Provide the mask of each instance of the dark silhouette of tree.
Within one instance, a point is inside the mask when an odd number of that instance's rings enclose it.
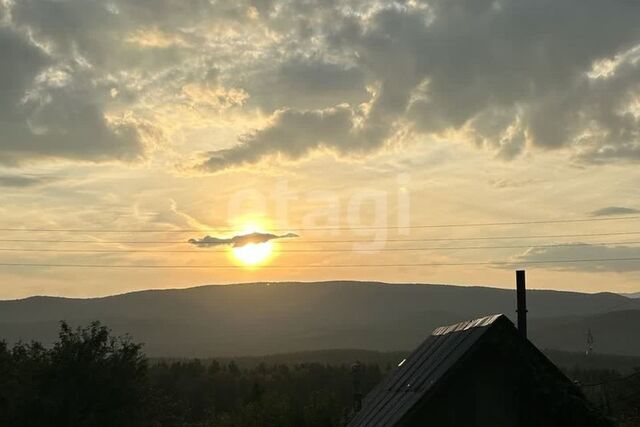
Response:
[[[57,342],[48,349],[38,343],[20,343],[11,347],[0,341],[0,426],[17,427],[240,427],[341,427],[353,405],[354,385],[351,363],[337,364],[313,363],[262,363],[249,365],[234,361],[197,360],[147,361],[141,350],[141,345],[133,342],[127,337],[114,337],[108,329],[96,322],[85,328],[73,329],[62,322]],[[605,410],[623,426],[636,426],[640,413],[640,376],[624,378],[616,371],[604,368],[588,369],[575,367],[568,372],[570,377],[584,384],[602,382],[606,386],[594,388],[594,392],[606,391]],[[378,364],[362,364],[359,370],[359,387],[363,394],[368,393],[391,367],[385,361]]]
[[[147,363],[139,345],[132,342],[126,337],[112,337],[108,329],[96,322],[85,328],[73,329],[63,322],[60,329],[58,340],[52,348],[46,349],[38,343],[20,343],[10,349],[3,342],[0,349],[0,425],[21,426],[141,426],[146,425],[149,393],[147,377]]]

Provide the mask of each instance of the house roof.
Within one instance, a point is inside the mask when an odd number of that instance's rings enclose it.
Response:
[[[498,314],[435,329],[430,336],[381,383],[368,394],[363,403],[363,407],[349,423],[349,427],[361,427],[392,426],[401,420],[413,406],[434,389],[447,373],[458,364],[475,344],[490,330],[496,325],[506,322],[513,328],[511,321],[504,315]]]

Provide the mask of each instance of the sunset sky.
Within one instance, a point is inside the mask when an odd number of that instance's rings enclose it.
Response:
[[[429,1],[285,0],[212,1],[202,0],[0,0],[0,299],[34,295],[95,296],[145,289],[242,282],[344,279],[513,286],[515,267],[527,267],[530,287],[584,291],[640,292],[640,245],[640,2],[620,0],[433,0]],[[232,243],[203,247],[188,242],[208,235],[222,240],[253,231],[300,236],[270,239],[272,251],[263,263],[250,267],[233,255]],[[53,267],[42,264],[113,266],[109,268]],[[574,259],[620,261],[525,263]]]

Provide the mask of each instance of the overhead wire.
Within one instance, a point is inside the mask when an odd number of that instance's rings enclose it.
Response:
[[[591,233],[557,234],[529,235],[493,236],[456,237],[436,238],[425,237],[423,238],[394,238],[384,239],[384,242],[418,242],[441,241],[476,241],[481,240],[485,241],[498,240],[519,240],[545,238],[566,238],[589,237],[600,237],[621,236],[640,235],[640,231],[627,231],[623,232]],[[6,239],[0,238],[0,242],[9,243],[62,243],[105,244],[192,244],[187,240],[106,240],[84,239]],[[297,244],[320,243],[326,244],[343,243],[371,243],[373,239],[335,239],[307,240],[303,238],[286,239],[287,244]],[[286,240],[280,240],[282,243]]]
[[[339,268],[399,268],[422,267],[447,266],[514,265],[564,264],[571,263],[611,262],[640,261],[640,257],[631,257],[625,258],[621,257],[619,258],[599,258],[577,259],[535,260],[519,261],[515,260],[509,261],[432,263],[378,264],[319,264],[312,265],[308,264],[288,265],[267,265],[258,267],[261,269],[276,269]],[[78,268],[133,269],[246,269],[253,267],[230,265],[200,265],[196,264],[192,265],[184,264],[177,265],[147,264],[128,265],[110,264],[59,264],[37,263],[6,263],[2,262],[0,266],[7,267],[33,267],[56,268]]]
[[[290,250],[284,249],[274,249],[274,252],[281,253],[329,253],[352,252],[402,252],[423,251],[446,250],[472,250],[505,249],[542,248],[567,247],[594,246],[633,245],[640,244],[640,241],[621,241],[619,242],[564,243],[537,245],[513,245],[491,246],[447,246],[411,248],[402,248],[356,249],[294,249]],[[45,249],[23,248],[0,248],[0,252],[34,252],[38,253],[42,252],[65,253],[197,253],[201,254],[218,253],[224,253],[228,248],[213,250],[210,248],[202,248],[194,250],[139,249]]]
[[[495,222],[461,223],[436,224],[368,226],[350,226],[306,227],[275,228],[271,231],[325,231],[348,230],[373,230],[406,229],[445,228],[524,225],[574,223],[616,221],[636,220],[640,219],[640,216],[621,216],[623,217],[587,218],[544,220],[517,221]],[[32,228],[28,227],[0,228],[1,232],[55,232],[78,233],[191,233],[215,231],[216,232],[238,232],[237,228],[230,228],[227,226],[206,228],[172,229],[165,230],[153,229],[117,229],[113,228],[109,229],[83,228]]]

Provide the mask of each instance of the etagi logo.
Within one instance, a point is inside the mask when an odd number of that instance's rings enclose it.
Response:
[[[359,239],[353,245],[353,251],[374,251],[382,249],[385,245],[391,232],[397,235],[406,235],[410,233],[411,216],[410,175],[401,174],[396,177],[393,187],[384,189],[372,187],[356,188],[346,193],[333,190],[313,190],[300,192],[291,190],[288,180],[277,181],[273,191],[266,193],[257,189],[243,189],[233,194],[228,200],[227,219],[234,219],[246,217],[248,212],[266,218],[272,218],[278,231],[292,231],[302,235],[317,234],[334,237],[344,235],[355,236]],[[303,212],[299,211],[299,206],[306,206]]]

